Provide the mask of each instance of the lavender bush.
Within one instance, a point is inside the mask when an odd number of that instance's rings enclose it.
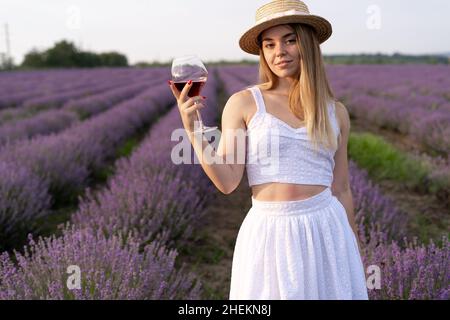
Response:
[[[49,181],[51,194],[58,199],[66,199],[79,192],[85,187],[90,174],[102,168],[106,160],[114,156],[117,148],[126,138],[131,136],[139,129],[150,123],[155,117],[167,107],[170,97],[164,90],[168,89],[160,86],[150,89],[133,99],[124,102],[112,109],[77,125],[59,134],[40,137],[7,146],[0,150],[0,159],[9,162],[15,162],[29,169],[40,177]]]
[[[349,162],[349,175],[354,205],[355,218],[358,225],[361,225],[363,234],[368,234],[373,225],[377,225],[380,230],[385,233],[388,239],[392,239],[401,240],[408,232],[408,227],[409,219],[406,214],[396,208],[392,200],[382,194],[380,188],[372,183],[368,177],[367,171],[360,169],[351,159]]]
[[[45,135],[60,132],[78,121],[78,116],[74,112],[63,110],[52,110],[43,112],[34,117],[8,123],[0,127],[0,145],[15,142],[13,141],[29,138],[38,135]]]
[[[49,195],[47,192],[47,183],[31,173],[25,168],[9,163],[0,162],[0,252],[20,243],[26,238],[26,234],[37,230],[36,220],[49,214],[51,204]]]
[[[68,226],[64,231],[62,237],[39,238],[37,242],[30,238],[28,246],[23,254],[15,252],[16,265],[6,252],[0,255],[0,300],[11,299],[44,299],[48,300],[71,299],[81,300],[102,299],[199,299],[200,287],[193,274],[186,271],[183,265],[178,271],[174,267],[177,251],[168,249],[156,242],[152,242],[139,251],[139,240],[130,235],[125,239],[120,236],[113,236],[106,238],[101,231],[95,232],[89,229],[77,229]],[[80,289],[69,289],[67,268],[72,265],[79,266],[81,276]]]
[[[131,98],[137,94],[150,87],[153,83],[149,82],[134,84],[115,89],[102,93],[75,100],[68,101],[63,107],[62,109],[74,111],[83,119],[102,112],[117,103]],[[155,82],[159,80],[158,77],[151,82]]]
[[[375,300],[422,300],[426,299],[439,300],[448,300],[450,297],[450,247],[447,235],[442,237],[440,246],[437,246],[431,239],[428,245],[420,244],[414,236],[412,242],[405,237],[402,242],[392,241],[388,241],[386,235],[373,228],[367,238],[363,238],[363,242],[366,244],[363,248],[363,263],[366,267],[374,264],[380,268],[380,289],[375,289],[369,290],[369,298]]]
[[[0,111],[0,124],[15,120],[27,118],[31,117],[43,110],[60,107],[64,105],[70,105],[72,102],[79,101],[83,102],[85,98],[91,97],[95,99],[100,95],[107,95],[124,87],[140,83],[141,85],[147,83],[149,87],[167,72],[164,68],[140,69],[106,69],[95,70],[63,70],[55,73],[56,70],[38,73],[32,72],[25,73],[26,80],[18,76],[23,76],[22,72],[16,72],[9,75],[2,74],[0,78],[0,109],[1,109],[3,100],[3,110]],[[2,91],[4,87],[12,89]],[[30,99],[21,99],[24,97],[30,97]],[[24,93],[19,91],[24,89]],[[13,77],[14,74],[19,77]]]
[[[59,134],[39,137],[4,146],[0,151],[0,162],[11,164],[10,168],[18,168],[30,173],[34,179],[40,179],[42,189],[37,194],[43,192],[51,196],[51,202],[58,207],[72,203],[89,183],[89,179],[92,174],[103,168],[108,161],[116,156],[116,150],[125,140],[156,119],[159,113],[163,113],[171,101],[171,93],[167,91],[166,85],[152,88],[133,99],[124,102],[110,110],[70,128]],[[3,216],[10,215],[10,210],[18,219],[22,216],[15,213],[22,210],[23,203],[34,203],[35,193],[31,192],[21,194],[21,203],[16,203],[15,196],[17,186],[23,184],[23,177],[13,173],[10,178],[3,186],[3,200],[8,211]],[[42,216],[42,206],[29,206],[24,214],[29,219],[36,220]],[[7,228],[12,228],[6,237],[12,234],[24,238],[18,223],[10,223]],[[35,229],[28,226],[28,232]],[[17,233],[12,229],[18,227]]]

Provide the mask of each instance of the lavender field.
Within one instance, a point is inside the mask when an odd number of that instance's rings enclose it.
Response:
[[[226,216],[244,217],[247,194],[225,196],[217,191],[199,165],[176,165],[171,160],[171,150],[180,141],[172,141],[171,134],[182,126],[175,100],[166,83],[170,76],[169,67],[139,69],[125,68],[110,69],[0,72],[0,299],[205,299],[213,297],[226,298],[227,282],[216,283],[190,264],[202,253],[194,240],[207,229],[207,217],[218,201],[235,201],[240,209],[224,208]],[[426,169],[417,184],[405,187],[404,193],[416,193],[439,204],[434,213],[441,223],[434,233],[419,237],[416,230],[429,230],[434,222],[414,219],[418,212],[402,210],[401,200],[390,196],[390,191],[357,160],[362,154],[371,157],[369,149],[359,148],[349,159],[351,184],[365,267],[378,266],[381,276],[380,288],[369,289],[370,299],[450,299],[450,253],[447,224],[450,210],[450,68],[446,66],[375,66],[355,65],[351,66],[328,66],[327,70],[336,97],[345,104],[356,126],[386,131],[415,143],[411,158],[424,164]],[[222,108],[230,95],[258,82],[255,66],[208,67],[210,75],[202,94],[207,96],[207,107],[201,111],[206,124],[220,126]],[[68,268],[75,265],[81,270],[81,289],[69,289],[66,282],[69,276]],[[218,217],[214,222],[215,237],[225,237],[222,227],[227,223]],[[204,263],[204,269],[211,269],[216,264],[230,265],[228,256]],[[239,225],[233,225],[236,237]],[[393,181],[399,189],[403,183]],[[182,256],[189,251],[189,259]]]

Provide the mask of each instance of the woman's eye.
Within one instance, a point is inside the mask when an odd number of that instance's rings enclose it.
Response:
[[[286,43],[295,43],[296,41],[296,39],[291,39],[286,41],[288,42]],[[270,48],[274,46],[274,44],[266,44],[265,46],[266,48]]]

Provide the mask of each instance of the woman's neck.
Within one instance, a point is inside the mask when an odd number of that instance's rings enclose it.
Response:
[[[272,89],[275,91],[279,94],[284,95],[288,95],[292,85],[295,81],[293,78],[278,78],[278,83],[276,87]]]

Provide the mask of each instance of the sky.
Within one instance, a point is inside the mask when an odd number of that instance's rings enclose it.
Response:
[[[170,61],[174,57],[186,54],[198,54],[204,61],[252,59],[256,60],[256,56],[245,53],[238,46],[239,37],[254,24],[256,9],[270,0],[249,0],[115,0],[0,0],[0,52],[6,52],[5,23],[9,27],[10,51],[15,63],[21,63],[25,54],[33,48],[44,51],[58,41],[65,39],[73,42],[82,49],[96,52],[117,51],[126,55],[131,64],[141,61]],[[333,25],[333,34],[321,47],[323,54],[393,53],[416,54],[450,52],[450,0],[440,0],[311,0],[305,1],[311,13],[326,18]]]

